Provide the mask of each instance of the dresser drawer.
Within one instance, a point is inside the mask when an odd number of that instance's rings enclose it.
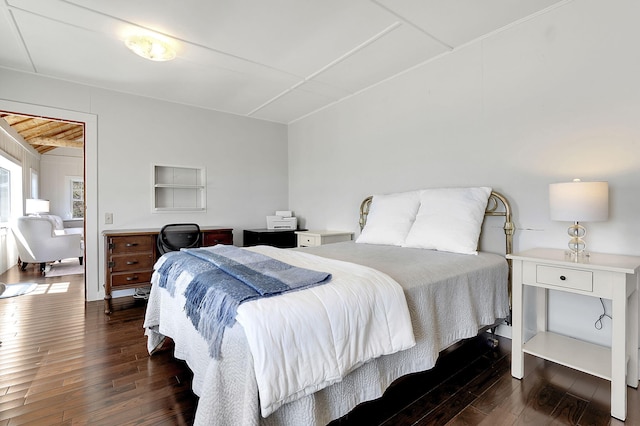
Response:
[[[561,288],[574,289],[583,291],[592,292],[594,280],[593,271],[553,266],[542,264],[530,264],[530,267],[525,268],[524,275],[524,283],[539,284]]]
[[[229,245],[233,244],[233,235],[231,231],[204,231],[202,241],[202,246],[213,246],[219,244],[224,244]]]
[[[153,253],[137,253],[135,252],[123,255],[113,255],[109,256],[109,261],[108,265],[112,272],[118,272],[138,270],[149,270],[153,268],[154,262]]]
[[[108,246],[109,252],[120,254],[134,252],[142,252],[146,251],[153,252],[155,243],[155,236],[151,235],[131,235],[129,236],[125,236],[109,237]]]
[[[141,284],[149,284],[152,276],[152,271],[144,271],[140,272],[118,273],[111,274],[111,285],[114,289],[116,287],[127,286],[135,286]]]

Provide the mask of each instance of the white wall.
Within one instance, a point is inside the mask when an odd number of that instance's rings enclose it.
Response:
[[[64,118],[66,114],[92,114],[97,118],[97,147],[87,147],[88,176],[85,185],[89,190],[91,174],[95,174],[96,189],[87,192],[88,216],[97,222],[95,235],[87,235],[88,250],[94,250],[96,254],[93,260],[87,255],[88,298],[97,299],[104,297],[104,252],[101,234],[105,229],[155,228],[171,222],[192,221],[204,225],[233,227],[235,244],[241,244],[242,229],[264,227],[265,216],[288,204],[287,183],[287,139],[286,126],[278,124],[144,98],[8,70],[0,68],[0,108],[8,103],[19,103],[27,109],[43,106],[57,108],[61,115],[46,114]],[[153,163],[205,167],[207,174],[207,211],[202,213],[181,213],[151,214],[151,167]],[[114,224],[104,225],[105,212],[113,213]],[[90,273],[90,268],[96,268],[96,274]]]
[[[308,228],[358,231],[358,205],[365,195],[439,186],[488,185],[508,196],[513,204],[517,230],[515,236],[515,251],[537,246],[566,248],[568,223],[551,222],[548,216],[548,184],[577,178],[610,181],[610,217],[607,222],[587,224],[587,244],[592,251],[640,255],[640,127],[640,57],[638,53],[640,2],[629,0],[612,1],[578,0],[471,44],[289,126],[289,206]],[[592,326],[602,312],[599,300],[553,293],[550,302],[550,329],[604,344],[610,343],[610,320],[604,320],[604,330],[598,331]]]
[[[68,220],[72,218],[70,188],[70,178],[74,177],[83,179],[84,173],[84,166],[83,151],[80,149],[68,148],[57,148],[46,153],[41,156],[41,165],[39,178],[40,182],[40,191],[39,198],[50,200],[50,213],[60,216],[64,220]]]

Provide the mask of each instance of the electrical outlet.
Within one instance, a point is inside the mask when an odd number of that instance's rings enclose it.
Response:
[[[105,213],[105,224],[113,224],[113,213]]]

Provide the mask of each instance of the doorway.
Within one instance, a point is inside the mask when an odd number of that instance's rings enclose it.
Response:
[[[84,150],[82,171],[84,195],[84,227],[85,293],[87,300],[98,300],[104,297],[104,291],[99,284],[100,269],[99,264],[99,244],[97,212],[98,212],[97,183],[97,116],[90,114],[45,106],[2,100],[0,98],[0,110],[14,113],[45,118],[54,118],[68,122],[81,124],[84,132]]]

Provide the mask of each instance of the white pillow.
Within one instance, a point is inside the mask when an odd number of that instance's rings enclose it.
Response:
[[[423,190],[420,195],[420,207],[415,220],[403,246],[408,247],[431,249],[466,254],[477,254],[477,246],[486,207],[492,189],[488,187],[475,187],[473,188],[444,188]]]
[[[384,195],[374,195],[367,218],[367,221],[360,235],[356,240],[356,243],[379,244],[394,245],[401,246],[405,241],[405,239],[414,221],[420,204],[419,195],[420,191],[413,191],[409,192],[399,193]]]

